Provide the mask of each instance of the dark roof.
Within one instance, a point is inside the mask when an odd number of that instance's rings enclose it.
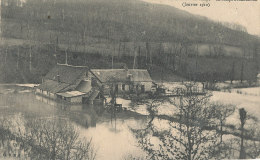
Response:
[[[150,76],[150,75],[147,70],[139,69],[130,69],[128,70],[128,74],[134,75],[133,76],[133,81],[138,82],[152,82],[152,80]]]
[[[50,80],[45,80],[43,83],[38,86],[39,89],[53,93],[56,93],[69,86],[71,84],[64,83],[60,83],[56,81]]]
[[[123,69],[91,69],[92,73],[102,82],[120,81],[125,81],[127,80],[126,71]]]
[[[137,82],[152,82],[150,75],[147,70],[137,69],[127,69],[129,70],[123,69],[91,69],[92,73],[102,82],[119,81],[128,81],[128,75],[132,75],[132,81]]]
[[[65,65],[59,64],[46,74],[45,79],[49,79],[51,80],[58,81],[57,75],[59,75],[60,82],[71,84],[72,84],[80,77],[84,74],[85,74],[88,69],[88,67],[84,66],[77,66]]]
[[[64,92],[68,90],[75,89],[75,88],[78,84],[76,83],[80,83],[77,81],[88,71],[88,67],[84,66],[75,66],[58,64],[52,69],[47,74],[44,78],[44,83],[41,84],[37,87],[40,89],[48,91],[52,93],[63,92]]]

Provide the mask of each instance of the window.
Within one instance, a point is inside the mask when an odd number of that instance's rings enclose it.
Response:
[[[122,89],[124,92],[125,88],[125,84],[122,84]]]
[[[115,91],[118,92],[118,84],[116,84],[115,87]]]
[[[141,92],[144,93],[145,91],[145,86],[143,84],[141,87]]]
[[[134,90],[134,85],[132,84],[130,84],[129,87],[130,92],[133,92]]]

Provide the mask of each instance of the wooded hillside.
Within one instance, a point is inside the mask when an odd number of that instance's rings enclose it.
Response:
[[[242,79],[252,79],[257,73],[259,55],[259,38],[248,34],[242,26],[231,27],[220,23],[214,22],[204,17],[192,15],[186,12],[170,6],[147,3],[137,0],[28,0],[24,3],[18,0],[2,0],[2,17],[1,25],[2,35],[6,40],[1,46],[1,54],[2,62],[1,71],[5,73],[5,78],[1,81],[8,81],[15,70],[22,69],[23,75],[16,81],[38,81],[56,62],[65,63],[65,53],[67,53],[69,58],[69,63],[76,65],[87,65],[93,68],[112,68],[111,64],[112,58],[115,63],[125,64],[130,68],[148,68],[153,75],[158,75],[158,73],[163,71],[168,74],[177,74],[190,79],[207,80],[210,76],[212,80],[225,80],[232,78],[237,79],[241,79],[241,73],[246,72],[242,75]],[[216,79],[212,76],[206,75],[218,75]],[[24,63],[24,68],[18,66]],[[137,60],[134,63],[134,56]],[[47,66],[45,62],[51,64]]]
[[[44,37],[41,33],[49,32],[50,39],[56,40],[60,43],[67,43],[69,37],[71,43],[77,40],[79,44],[84,42],[88,37],[100,38],[98,40],[121,41],[126,41],[173,42],[179,42],[185,40],[194,43],[218,43],[237,46],[243,46],[254,43],[257,38],[246,33],[244,29],[238,30],[233,30],[225,26],[220,23],[214,22],[204,17],[196,16],[170,6],[146,3],[138,0],[76,0],[72,1],[68,0],[29,0],[21,5],[15,0],[2,0],[3,5],[2,14],[2,18],[13,24],[11,27],[7,24],[2,26],[4,36],[26,39],[30,36],[40,39]],[[28,33],[34,31],[38,33]]]

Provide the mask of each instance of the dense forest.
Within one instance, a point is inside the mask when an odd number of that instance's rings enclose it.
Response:
[[[232,24],[226,24],[212,21],[204,17],[194,15],[170,6],[146,3],[138,0],[31,0],[24,1],[15,0],[1,0],[1,25],[2,43],[0,43],[1,68],[2,75],[0,81],[9,82],[40,82],[41,76],[45,75],[51,67],[57,63],[64,63],[67,54],[69,64],[80,65],[87,65],[92,68],[114,68],[126,65],[130,68],[147,68],[155,79],[162,79],[174,81],[180,79],[170,75],[180,76],[187,79],[203,81],[244,80],[254,80],[258,71],[259,49],[259,37],[248,34],[243,26]]]

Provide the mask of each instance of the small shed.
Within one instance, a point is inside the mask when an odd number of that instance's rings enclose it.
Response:
[[[75,103],[82,103],[82,98],[88,94],[83,92],[77,91],[66,91],[68,92],[58,93],[57,94],[57,98],[60,99],[64,100],[68,102]]]

